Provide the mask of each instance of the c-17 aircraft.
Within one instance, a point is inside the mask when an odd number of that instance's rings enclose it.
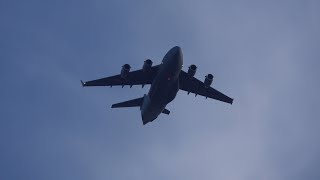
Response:
[[[154,120],[162,113],[169,115],[170,111],[166,107],[176,96],[178,91],[182,90],[193,93],[197,96],[199,95],[232,104],[234,100],[213,88],[211,86],[213,79],[213,74],[208,74],[203,82],[194,77],[197,69],[197,65],[191,65],[186,73],[182,70],[183,64],[183,57],[181,47],[175,46],[166,53],[160,65],[152,66],[153,62],[149,59],[145,60],[142,69],[130,72],[131,68],[129,64],[122,65],[121,74],[113,76],[86,82],[81,81],[82,86],[110,86],[110,87],[119,85],[123,87],[126,85],[130,85],[130,89],[133,85],[143,85],[151,84],[149,92],[142,97],[135,99],[111,105],[113,108],[130,107],[140,107],[143,125]]]

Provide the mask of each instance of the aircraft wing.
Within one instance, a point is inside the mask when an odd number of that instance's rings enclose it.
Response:
[[[127,77],[124,79],[122,79],[120,74],[118,75],[107,77],[95,80],[84,82],[81,81],[82,85],[85,86],[114,86],[123,85],[121,86],[127,85],[131,85],[129,86],[136,85],[143,85],[150,84],[152,83],[154,78],[156,75],[159,68],[159,65],[155,66],[154,66],[148,71],[139,70],[133,71],[128,73]]]
[[[190,78],[188,76],[186,72],[182,71],[181,70],[179,78],[180,82],[180,89],[188,92],[189,94],[189,92],[206,97],[207,97],[224,102],[232,104],[233,103],[233,99],[227,96],[215,89],[211,87],[206,88],[203,82],[194,77]]]

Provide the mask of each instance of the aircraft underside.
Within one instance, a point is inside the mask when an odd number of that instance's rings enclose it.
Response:
[[[85,83],[81,81],[83,86],[122,86],[128,85],[131,87],[134,85],[142,85],[151,84],[149,92],[142,97],[135,99],[115,104],[112,105],[112,108],[129,107],[140,107],[142,120],[144,125],[154,120],[162,113],[169,115],[170,111],[166,109],[167,104],[174,100],[179,89],[192,93],[224,102],[232,104],[233,99],[210,87],[213,80],[213,75],[208,74],[203,83],[194,77],[198,66],[192,65],[189,68],[187,73],[182,70],[183,62],[182,52],[180,47],[176,46],[169,51],[164,57],[160,65],[152,66],[152,61],[148,59],[145,61],[142,69],[130,72],[130,65],[126,64],[122,67],[120,75],[113,76],[95,80],[86,82]]]

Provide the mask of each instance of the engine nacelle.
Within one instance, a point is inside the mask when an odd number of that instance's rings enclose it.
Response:
[[[121,73],[121,77],[122,79],[126,79],[129,72],[130,72],[131,66],[128,64],[126,64],[122,66]]]
[[[143,72],[150,71],[153,63],[150,59],[148,59],[144,61],[143,70]]]
[[[187,74],[190,79],[193,77],[195,76],[193,75],[195,75],[197,70],[197,66],[193,64],[190,66],[189,65],[188,73]]]
[[[213,77],[214,78],[212,74],[208,74],[205,78],[204,84],[206,89],[207,88],[210,87],[213,81]]]

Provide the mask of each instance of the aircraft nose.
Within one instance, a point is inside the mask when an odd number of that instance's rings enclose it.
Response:
[[[183,63],[183,57],[181,48],[178,46],[174,46],[176,47],[171,48],[165,56],[164,59],[164,61],[168,62],[168,64],[172,64],[169,66],[173,67],[176,67],[181,68]]]
[[[181,56],[182,55],[182,51],[180,47],[178,46],[176,46],[171,49],[172,53],[172,55],[178,57],[176,56]]]
[[[178,46],[174,47],[175,49],[175,54],[178,67],[181,68],[182,67],[183,59],[182,51],[180,47]]]
[[[172,55],[173,59],[177,60],[175,61],[179,63],[176,64],[180,64],[181,61],[182,63],[182,51],[180,47],[178,46],[176,46],[171,49],[171,53],[170,54]]]

